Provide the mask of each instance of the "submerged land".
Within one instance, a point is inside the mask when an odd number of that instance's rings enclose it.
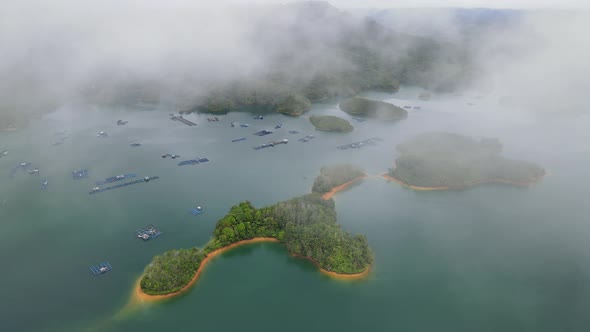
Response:
[[[395,167],[391,168],[385,177],[417,190],[430,190],[461,189],[485,183],[505,183],[520,186],[526,186],[540,180],[546,173],[545,169],[534,163],[526,161],[510,159],[501,156],[502,146],[499,140],[491,138],[484,138],[478,141],[470,137],[457,134],[436,132],[419,135],[397,146],[398,156],[395,160]]]
[[[406,119],[409,113],[404,109],[392,104],[380,101],[373,100],[361,97],[353,97],[342,102],[339,106],[341,110],[351,115],[377,119],[382,120],[388,120],[392,121]]]
[[[211,258],[227,249],[243,244],[255,241],[277,241],[285,245],[291,255],[308,259],[315,263],[323,271],[331,275],[352,278],[356,278],[365,276],[373,259],[373,252],[369,249],[366,237],[359,235],[353,236],[342,230],[336,221],[335,204],[333,200],[324,200],[317,192],[278,203],[268,207],[257,209],[249,202],[243,202],[232,207],[227,215],[218,221],[211,240],[202,249],[197,247],[186,249],[172,250],[155,257],[145,270],[139,284],[140,291],[147,295],[158,296],[178,294],[187,289],[195,282],[202,268]]]

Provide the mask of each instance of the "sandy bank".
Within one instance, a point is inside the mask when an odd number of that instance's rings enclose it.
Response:
[[[330,191],[323,194],[322,197],[325,201],[330,199],[337,193],[348,188],[349,186],[358,181],[364,180],[369,176],[365,174],[365,175],[356,178],[352,180],[341,185],[335,187],[330,190]]]
[[[356,280],[365,278],[369,274],[371,265],[369,266],[363,271],[359,273],[351,274],[338,273],[329,271],[321,268],[319,263],[311,258],[306,256],[294,255],[290,255],[293,257],[307,260],[314,264],[320,271],[322,273],[328,276],[336,279],[345,280]]]
[[[496,183],[507,184],[520,187],[527,187],[537,182],[547,174],[534,179],[527,182],[520,182],[501,179],[492,179],[481,181],[476,182],[469,184],[461,186],[451,187],[426,187],[414,186],[406,183],[385,173],[381,176],[389,181],[393,181],[407,188],[418,191],[426,191],[449,190],[462,190],[474,187],[475,186],[485,184],[491,184]]]

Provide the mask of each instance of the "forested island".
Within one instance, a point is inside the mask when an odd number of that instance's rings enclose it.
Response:
[[[350,164],[343,164],[327,167],[322,167],[320,171],[320,175],[316,178],[313,184],[312,191],[325,195],[329,193],[333,194],[339,190],[356,181],[366,177],[366,173],[358,167]],[[327,195],[323,198],[329,198],[333,195]]]
[[[194,280],[204,260],[225,248],[241,241],[260,238],[273,238],[284,244],[291,255],[303,257],[312,261],[325,271],[345,275],[365,275],[373,259],[373,252],[369,249],[366,237],[361,235],[351,235],[341,229],[336,220],[335,204],[333,200],[324,200],[317,192],[257,209],[249,202],[243,202],[232,207],[227,215],[218,221],[211,240],[202,249],[196,248],[172,250],[155,257],[145,270],[139,284],[140,290],[147,295],[165,295],[179,292]]]
[[[338,117],[334,116],[311,116],[309,119],[312,124],[316,130],[324,131],[341,132],[351,132],[354,128],[348,121]]]
[[[380,101],[372,100],[357,96],[341,102],[339,106],[341,110],[351,115],[373,118],[383,120],[401,120],[407,118],[408,112],[404,109],[392,104]]]
[[[523,186],[533,183],[541,179],[546,173],[542,167],[530,162],[505,158],[501,156],[502,146],[498,139],[490,138],[484,138],[478,141],[470,137],[449,133],[436,133],[422,134],[397,146],[398,156],[395,160],[395,167],[389,170],[388,177],[414,189],[460,189],[484,183],[505,183]]]

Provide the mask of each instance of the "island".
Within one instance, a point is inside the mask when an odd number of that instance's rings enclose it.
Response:
[[[338,192],[345,189],[354,183],[364,179],[368,176],[366,174],[362,169],[350,164],[342,164],[329,167],[321,167],[320,174],[313,183],[312,192],[320,193],[325,200],[330,199]]]
[[[324,131],[341,132],[349,132],[354,129],[352,125],[346,120],[335,116],[311,116],[309,119],[311,123],[312,123],[316,130]]]
[[[341,110],[351,115],[373,118],[381,120],[401,120],[407,118],[408,112],[404,109],[392,104],[356,96],[343,101],[339,106]]]
[[[217,222],[212,239],[202,248],[172,250],[153,258],[152,262],[146,267],[136,292],[139,297],[151,299],[173,296],[183,292],[196,282],[201,271],[209,260],[225,250],[245,243],[271,241],[283,243],[291,255],[307,259],[314,263],[323,272],[334,277],[359,278],[366,276],[373,259],[373,252],[369,249],[366,237],[362,235],[351,235],[341,229],[336,220],[335,204],[333,200],[324,200],[319,193],[312,193],[262,208],[255,208],[251,203],[246,201],[232,207],[227,215]]]
[[[479,140],[458,134],[435,132],[422,134],[397,146],[398,156],[395,160],[395,165],[384,177],[416,190],[429,190],[462,189],[485,183],[503,183],[520,186],[527,186],[541,179],[546,173],[543,167],[530,162],[505,158],[501,156],[502,146],[498,139],[490,138],[483,138]]]

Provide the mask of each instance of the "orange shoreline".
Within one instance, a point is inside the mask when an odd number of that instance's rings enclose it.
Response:
[[[462,190],[474,187],[475,186],[485,184],[499,183],[512,185],[522,187],[527,187],[533,184],[543,178],[546,174],[538,178],[532,180],[528,182],[519,182],[500,179],[496,179],[486,180],[474,183],[468,185],[453,187],[426,187],[414,186],[406,183],[385,173],[385,174],[380,175],[387,180],[393,181],[405,187],[418,191],[427,191],[450,190]]]
[[[356,178],[341,185],[334,187],[329,191],[321,195],[324,200],[328,200],[332,198],[335,194],[348,188],[349,186],[358,181],[365,180],[363,179],[369,178],[367,174],[364,175]]]
[[[279,242],[279,239],[268,237],[260,237],[247,240],[240,241],[214,251],[208,254],[201,262],[199,267],[190,282],[178,291],[172,293],[161,295],[151,295],[143,292],[140,286],[140,282],[143,275],[138,278],[134,286],[134,291],[130,303],[137,302],[152,302],[181,295],[194,285],[209,261],[220,254],[239,246],[246,244],[265,242]],[[365,277],[369,274],[370,266],[362,272],[354,274],[342,274],[329,271],[322,269],[318,263],[309,257],[301,256],[293,256],[295,257],[307,259],[313,263],[324,274],[337,279],[347,280],[360,279]]]

